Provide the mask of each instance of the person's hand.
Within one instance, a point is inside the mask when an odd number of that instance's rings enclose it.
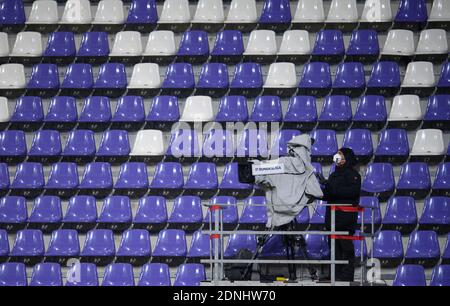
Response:
[[[316,177],[318,181],[321,185],[324,185],[327,181],[323,175],[322,173],[315,172]]]

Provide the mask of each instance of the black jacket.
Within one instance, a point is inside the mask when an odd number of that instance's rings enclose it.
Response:
[[[337,167],[335,171],[329,177],[324,187],[323,191],[324,195],[323,200],[331,204],[353,204],[353,206],[357,206],[359,202],[361,186],[361,176],[353,167],[349,166],[347,167],[345,166],[341,168]]]

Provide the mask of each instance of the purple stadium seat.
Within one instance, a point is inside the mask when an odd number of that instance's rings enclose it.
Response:
[[[109,52],[110,54],[108,39],[108,34],[105,32],[97,32],[93,31],[84,33],[82,37],[80,46],[78,50],[77,55],[76,62],[82,62],[92,64],[97,64],[104,63],[108,60]]]
[[[341,95],[334,95],[332,96],[328,96],[326,97],[320,114],[318,120],[318,127],[323,128],[328,128],[336,130],[345,130],[351,124],[352,118],[351,100],[349,96]]]
[[[280,97],[276,96],[260,96],[255,99],[255,103],[254,103],[252,112],[250,116],[249,121],[258,122],[282,122],[282,108],[281,101]]]
[[[102,96],[91,96],[85,99],[81,113],[79,117],[78,129],[88,129],[96,132],[105,130],[110,124],[111,116],[110,101],[108,97]]]
[[[35,199],[33,207],[30,215],[27,221],[28,222],[27,229],[39,229],[45,233],[49,233],[59,228],[62,222],[62,211],[61,202],[59,198],[55,196],[42,196]]]
[[[232,80],[230,84],[230,88],[229,95],[242,95],[248,98],[257,96],[261,92],[263,84],[263,80],[261,66],[257,63],[245,62],[247,63],[241,63],[236,65],[234,75]]]
[[[55,96],[59,91],[59,86],[60,88],[58,69],[57,65],[53,64],[38,64],[33,67],[30,79],[27,85],[27,90],[26,94],[32,96],[38,96],[43,98],[47,98]]]
[[[157,195],[161,195],[167,198],[173,198],[179,195],[182,191],[184,183],[183,172],[182,167],[180,163],[172,162],[160,162],[156,167],[154,176],[152,181],[150,185],[150,194]]]
[[[234,258],[238,253],[241,249],[246,249],[252,252],[256,252],[257,244],[257,242],[256,235],[240,234],[239,235],[239,231],[235,231],[237,233],[230,235],[224,254],[224,258]]]
[[[440,259],[440,251],[437,233],[433,231],[422,230],[411,232],[405,256],[405,264],[419,264],[429,268],[436,265]]]
[[[423,123],[422,128],[424,129],[429,128],[433,128],[437,129],[446,130],[450,123],[450,95],[434,95],[429,98],[427,107],[426,112],[423,118]]]
[[[170,273],[169,268],[166,264],[156,263],[151,263],[143,266],[139,277],[138,286],[170,286],[171,284]]]
[[[404,265],[398,266],[393,284],[393,286],[415,286],[413,287],[422,286],[426,286],[426,281],[424,268],[419,265],[410,265],[406,264]]]
[[[69,133],[64,149],[62,153],[62,160],[65,161],[80,163],[86,163],[91,161],[94,159],[96,151],[94,132],[90,130],[86,130],[78,129]]]
[[[324,260],[330,256],[330,250],[327,236],[323,235],[306,234],[304,235],[306,246],[306,255],[309,260]],[[300,250],[297,255],[301,258],[304,257]]]
[[[361,228],[362,221],[364,220],[364,232],[372,232],[372,221],[374,226],[373,232],[375,232],[379,229],[382,222],[381,210],[379,201],[376,197],[368,196],[362,196],[358,205],[364,209],[364,218],[362,212],[358,212],[358,221],[357,219],[358,228]],[[373,215],[373,220],[371,219]]]
[[[56,195],[63,198],[71,197],[77,193],[78,189],[79,182],[77,166],[75,163],[67,162],[60,162],[52,165],[45,188],[45,195]]]
[[[297,94],[302,95],[309,95],[317,97],[324,97],[330,92],[332,84],[330,66],[328,62],[309,62],[304,66],[301,78],[299,85],[299,89]]]
[[[198,162],[191,165],[187,180],[184,186],[185,191],[184,194],[189,195],[195,195],[199,196],[203,199],[209,198],[213,196],[216,192],[218,188],[218,179],[217,174],[216,167],[214,163],[202,162]]]
[[[91,196],[73,196],[69,201],[66,213],[63,219],[63,229],[76,229],[80,233],[86,232],[96,227],[97,217],[97,212],[96,201],[95,197]]]
[[[34,136],[31,147],[28,153],[28,161],[33,162],[40,162],[45,164],[59,161],[61,156],[62,150],[60,135],[58,131],[50,130],[40,130],[35,133]]]
[[[236,64],[240,62],[242,58],[244,51],[244,47],[242,33],[236,30],[223,30],[217,34],[213,49],[211,52],[211,62],[221,62],[227,64]]]
[[[281,235],[270,235],[263,247],[259,256],[262,259],[285,259],[286,257],[286,249],[284,239],[285,238]]]
[[[174,286],[200,286],[200,282],[206,280],[206,276],[205,269],[203,264],[198,264],[192,263],[190,264],[184,264],[178,267],[176,275],[174,282]]]
[[[202,225],[203,217],[201,202],[201,199],[197,196],[181,196],[176,198],[173,206],[172,211],[168,219],[168,229],[181,229],[185,231],[190,232],[197,230]]]
[[[366,129],[350,129],[345,132],[342,146],[345,147],[350,148],[354,151],[357,161],[362,163],[366,163],[370,161],[373,155],[373,146],[371,132]]]
[[[242,160],[246,160],[249,158],[268,157],[268,138],[267,131],[262,129],[252,128],[246,128],[242,133],[238,142],[236,153],[236,158]]]
[[[235,197],[231,196],[216,196],[211,199],[211,205],[218,205],[222,204],[227,206],[221,206],[224,230],[234,230],[238,223],[238,215],[237,202]],[[211,213],[209,208],[203,220],[204,228],[209,228],[210,220],[210,216],[212,217],[211,222],[214,227],[215,221],[215,213]]]
[[[228,92],[229,82],[228,69],[226,64],[220,63],[205,63],[202,67],[200,73],[199,79],[196,88],[196,95],[207,95],[216,98],[224,96]]]
[[[431,278],[430,286],[450,286],[450,265],[446,265],[443,264],[436,266],[433,270]]]
[[[54,230],[50,239],[49,245],[45,254],[45,262],[55,262],[62,265],[66,265],[68,260],[72,258],[77,258],[80,254],[80,248],[78,234],[77,230],[67,229]]]
[[[211,240],[210,235],[204,234],[199,230],[193,234],[191,243],[187,257],[187,261],[190,263],[194,262],[195,263],[199,263],[201,259],[206,259],[210,257],[211,247]],[[214,253],[214,246],[212,250]],[[213,244],[216,242],[213,240]]]
[[[83,262],[94,263],[98,266],[104,266],[110,263],[114,260],[115,252],[114,236],[112,231],[107,229],[96,229],[88,232],[86,238],[83,249],[81,253],[81,261]]]
[[[92,67],[90,64],[80,63],[76,63],[68,66],[65,74],[64,79],[61,85],[60,95],[64,95],[73,96],[78,98],[82,98],[86,97],[90,95],[93,89],[94,82],[93,77]]]
[[[409,154],[409,146],[407,134],[406,130],[402,129],[386,129],[381,132],[379,136],[378,144],[375,153],[375,161],[380,162],[402,163],[408,158]]]
[[[419,220],[419,230],[432,230],[436,232],[440,235],[450,232],[450,197],[435,196],[426,199],[424,205],[423,211],[421,216]]]
[[[91,263],[81,263],[73,265],[70,269],[70,278],[67,279],[66,286],[78,286],[82,287],[95,286],[99,285],[97,269],[96,265]],[[77,275],[81,276],[77,279]]]
[[[329,63],[335,63],[339,62],[344,58],[345,50],[342,31],[338,30],[320,30],[317,34],[315,44],[312,53],[311,61],[321,61]]]
[[[273,30],[279,32],[283,32],[289,28],[292,20],[290,4],[290,0],[265,0],[264,5],[262,9],[261,15],[258,22],[259,26],[258,29],[266,29]]]
[[[70,130],[74,128],[77,122],[77,116],[76,99],[73,97],[63,96],[59,96],[51,99],[47,113],[44,119],[43,129],[52,129],[60,131],[66,131]]]
[[[132,264],[122,263],[114,263],[107,266],[104,273],[103,279],[102,286],[111,286],[115,287],[134,286],[135,284]]]
[[[162,86],[161,95],[171,95],[176,96],[180,98],[185,98],[192,94],[195,86],[195,82],[192,65],[189,63],[173,63],[168,66],[164,80]]]
[[[379,130],[385,126],[387,119],[387,113],[384,96],[367,95],[360,98],[355,114],[353,118],[353,123],[352,128],[363,128],[368,129],[372,131]]]
[[[9,232],[15,232],[18,230],[24,229],[27,225],[26,221],[28,216],[26,202],[26,198],[19,196],[5,196],[0,199],[0,228],[8,231]]]
[[[23,131],[15,130],[8,130],[0,132],[0,161],[10,164],[17,163],[24,161],[26,157],[27,153],[27,148],[25,134]]]
[[[252,230],[260,230],[264,229],[267,222],[267,213],[266,200],[264,196],[253,196],[248,198],[244,202],[244,207],[241,216],[240,216],[238,229],[241,230],[245,229]]]
[[[200,64],[206,62],[209,56],[209,51],[208,36],[205,31],[193,30],[189,30],[184,32],[182,36],[176,59],[179,62],[185,62],[193,64]]]
[[[436,87],[436,94],[443,93],[441,94],[447,93],[449,92],[450,86],[450,63],[447,61],[442,67],[440,77]]]
[[[221,98],[215,121],[224,124],[227,122],[247,122],[248,118],[247,99],[243,96],[225,96]]]
[[[94,84],[93,95],[105,96],[113,98],[117,98],[125,93],[127,86],[127,79],[125,67],[122,63],[107,63],[100,66],[97,78]]]
[[[7,263],[0,264],[0,286],[27,286],[27,277],[26,268],[23,263],[16,263],[11,262]]]
[[[402,165],[402,166],[396,192],[397,195],[405,195],[414,197],[416,199],[423,199],[429,192],[431,188],[431,183],[430,176],[427,164],[422,162],[410,162]]]
[[[221,182],[219,186],[219,194],[222,195],[234,196],[240,199],[248,197],[252,193],[253,189],[253,185],[239,182],[238,169],[238,163],[234,162],[232,163],[228,163],[225,167],[223,175]]]
[[[165,160],[170,161],[189,162],[195,162],[201,154],[201,145],[199,139],[198,131],[191,129],[178,129],[171,133],[171,137],[165,155]]]
[[[0,197],[5,195],[8,193],[10,184],[10,180],[9,176],[8,165],[4,163],[0,163]]]
[[[111,120],[111,129],[123,129],[129,131],[135,131],[139,130],[142,126],[144,122],[145,118],[144,101],[141,96],[124,96],[119,98],[116,108],[115,112]]]
[[[129,263],[135,266],[141,266],[149,261],[151,254],[151,248],[150,235],[148,231],[143,229],[132,229],[124,232],[121,240],[120,245],[116,254],[117,257],[116,262],[122,262]]]
[[[145,129],[157,129],[165,131],[170,131],[173,124],[179,120],[180,116],[178,101],[177,97],[173,96],[165,96],[161,95],[153,98],[153,102],[150,110],[145,120]]]
[[[23,96],[17,99],[14,111],[10,119],[10,123],[9,130],[23,130],[28,132],[37,130],[41,127],[44,116],[41,98],[36,96]]]
[[[413,197],[407,196],[394,196],[396,197],[391,197],[388,201],[384,217],[382,226],[383,230],[395,230],[399,231],[403,234],[410,234],[416,227],[418,219],[415,201]]]
[[[12,0],[8,1],[1,2],[0,9],[0,18],[1,30],[5,32],[11,32],[16,33],[20,31],[25,25],[26,19],[23,2],[19,0]]]
[[[153,251],[153,255],[152,262],[162,262],[167,264],[170,266],[177,266],[184,261],[187,254],[187,249],[185,233],[183,230],[171,229],[166,229],[161,231],[160,230],[158,237],[155,248]]]
[[[404,253],[402,241],[401,233],[397,231],[388,230],[384,230],[376,233],[374,241],[373,252],[373,256],[379,260],[380,260],[382,266],[392,267],[396,267],[403,261]]]
[[[7,262],[10,250],[9,245],[8,237],[8,233],[6,230],[2,229],[0,229],[0,263],[2,263]]]
[[[98,218],[97,223],[97,229],[109,229],[115,232],[121,232],[130,227],[132,220],[132,215],[130,199],[126,196],[110,196],[105,198],[103,203],[102,210]]]
[[[381,95],[386,97],[390,97],[395,95],[399,91],[401,82],[400,79],[400,73],[398,64],[396,62],[388,61],[379,61],[381,62],[376,62],[372,68],[371,75],[367,84],[366,95]]]
[[[379,53],[380,52],[377,32],[374,30],[369,30],[361,29],[353,31],[350,40],[349,46],[346,53],[345,61],[353,61],[358,62],[369,63],[373,62],[378,59]]]
[[[75,38],[73,32],[54,32],[49,34],[47,43],[46,48],[43,55],[43,62],[47,62],[52,63],[63,65],[67,65],[71,63],[75,60],[76,52]]]
[[[16,172],[12,183],[10,189],[10,195],[21,195],[27,198],[33,198],[41,194],[44,186],[44,174],[42,164],[38,163],[29,162],[25,162],[20,164],[16,168]]]
[[[450,196],[450,162],[446,162],[439,165],[437,170],[435,179],[432,186],[432,195]]]
[[[428,17],[426,2],[425,0],[401,0],[394,21],[394,28],[408,29],[416,31],[422,28],[426,25]]]
[[[334,81],[332,87],[332,95],[345,95],[349,96],[353,98],[361,96],[364,92],[366,87],[364,67],[362,63],[358,62],[346,62],[338,65],[337,70]]]
[[[301,134],[301,132],[297,130],[280,130],[276,138],[271,147],[270,152],[271,156],[286,156],[288,152],[287,151],[287,143],[295,137]]]
[[[127,131],[121,130],[109,130],[104,132],[101,140],[99,148],[96,154],[96,161],[102,162],[102,161],[114,164],[123,162],[127,161],[130,153],[130,147],[128,135]]]
[[[336,136],[336,132],[333,130],[322,129],[313,130],[310,134],[311,138],[315,140],[312,146],[311,151],[311,156],[313,161],[318,162],[332,162],[333,156],[338,150],[338,146]]]
[[[133,219],[133,229],[145,229],[151,232],[158,232],[166,227],[168,217],[167,212],[166,203],[166,199],[161,196],[148,196],[140,199],[136,213]]]
[[[148,177],[146,165],[145,163],[133,162],[129,162],[121,165],[119,175],[114,187],[114,195],[126,195],[132,198],[139,198],[146,194],[148,190]]]
[[[45,249],[44,248],[44,241],[42,232],[39,230],[22,230],[17,233],[13,247],[10,253],[10,262],[22,262],[28,265],[33,265],[39,262],[41,262],[44,256]]]
[[[361,190],[363,195],[372,195],[376,196],[381,200],[387,199],[394,191],[395,187],[395,183],[392,165],[388,163],[372,163],[367,166]]]
[[[212,129],[204,135],[204,139],[202,149],[202,156],[198,161],[212,161],[219,164],[225,163],[230,161],[234,158],[235,152],[234,138],[234,134],[232,131],[219,129]]]
[[[306,130],[307,131],[313,129],[315,126],[318,118],[317,113],[316,102],[316,98],[313,96],[302,96],[298,95],[300,96],[295,96],[290,99],[288,107],[283,119],[283,128],[290,129]]]
[[[110,194],[113,188],[113,181],[111,167],[109,163],[103,162],[94,162],[86,165],[82,180],[79,186],[79,195],[92,195],[98,198],[103,198]]]
[[[129,31],[138,31],[142,33],[146,33],[152,31],[156,26],[158,19],[157,6],[155,0],[146,0],[142,1],[138,0],[133,0],[126,20],[124,30]]]
[[[52,286],[63,286],[62,274],[60,265],[56,263],[40,263],[35,265],[33,269],[30,281],[29,286],[43,286],[47,287]]]

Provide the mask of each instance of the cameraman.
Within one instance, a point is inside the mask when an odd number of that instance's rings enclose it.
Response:
[[[356,159],[353,150],[349,148],[342,148],[334,155],[333,160],[335,164],[335,171],[331,174],[327,181],[322,175],[318,174],[319,182],[324,186],[322,190],[324,194],[323,200],[331,204],[352,204],[355,208],[359,203],[361,184],[361,177],[357,170],[353,169],[356,163]],[[348,260],[348,265],[336,265],[336,280],[341,281],[354,281],[354,266],[355,258],[353,240],[348,240],[336,239],[335,244],[336,260]],[[358,212],[349,212],[335,211],[336,231],[348,231],[349,235],[353,235],[357,226]],[[331,211],[330,206],[327,206],[326,215],[325,219],[328,231],[331,229]]]

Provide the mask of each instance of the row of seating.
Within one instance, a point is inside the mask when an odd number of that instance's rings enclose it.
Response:
[[[347,51],[345,51],[343,33],[338,30],[322,30],[317,34],[314,49],[310,45],[309,33],[304,30],[292,30],[284,32],[280,48],[277,47],[275,32],[270,30],[255,30],[251,32],[246,48],[244,48],[242,33],[236,30],[225,30],[218,33],[212,51],[209,48],[208,34],[204,31],[192,30],[183,33],[179,47],[176,49],[174,33],[170,31],[155,31],[150,33],[145,51],[142,47],[141,33],[136,31],[123,31],[116,34],[111,53],[109,45],[107,32],[88,32],[83,34],[79,50],[76,50],[74,32],[54,32],[49,35],[45,52],[42,48],[42,39],[40,32],[20,32],[16,36],[13,50],[9,52],[7,33],[0,33],[0,57],[2,62],[33,64],[41,61],[68,64],[74,61],[102,63],[108,61],[134,64],[142,60],[166,63],[174,60],[196,64],[206,62],[211,54],[211,61],[223,61],[227,63],[235,63],[241,60],[268,63],[275,61],[291,61],[295,63],[305,62],[310,59],[331,62],[339,62],[345,57],[346,61],[374,62],[379,58],[380,51],[377,32],[373,30],[357,30],[352,33]],[[421,32],[416,50],[414,43],[414,33],[409,30],[390,30],[381,53],[381,59],[397,60],[404,59],[426,60],[440,63],[448,57],[447,32],[441,29],[429,29]]]
[[[427,286],[425,271],[423,267],[419,265],[402,265],[397,268],[394,281],[392,286]],[[430,286],[450,286],[450,265],[441,265],[434,268],[431,277]]]
[[[45,233],[49,233],[60,228],[65,229],[77,229],[80,233],[96,228],[105,228],[120,232],[130,228],[139,229],[145,229],[151,232],[157,232],[165,228],[181,228],[189,232],[200,229],[202,225],[209,226],[210,213],[203,215],[200,197],[193,196],[177,196],[169,218],[167,211],[166,198],[159,196],[148,196],[140,199],[136,213],[132,215],[130,200],[127,196],[110,196],[104,200],[100,216],[98,218],[95,197],[78,195],[70,198],[67,210],[63,218],[60,198],[56,196],[41,196],[35,199],[30,216],[28,217],[26,199],[20,196],[7,196],[0,199],[0,219],[2,223],[1,228],[6,228],[11,233],[23,229],[39,229]],[[382,217],[379,200],[375,197],[364,196],[360,198],[360,204],[364,209],[364,213],[358,213],[358,229],[364,220],[365,231],[371,231],[373,222],[374,230],[396,230],[404,235],[408,235],[414,230],[433,230],[440,234],[450,233],[450,197],[434,196],[425,199],[422,214],[418,217],[415,199],[412,196],[392,196],[388,201],[384,217]],[[253,196],[245,199],[242,212],[239,217],[236,197],[230,196],[216,196],[211,199],[211,204],[228,204],[222,211],[224,228],[228,230],[243,229],[262,229],[267,221],[265,202],[263,196]],[[312,216],[307,208],[302,210],[296,218],[296,227],[300,230],[324,228],[325,222],[325,206],[322,201],[315,204]]]
[[[213,32],[225,27],[237,28],[248,31],[256,27],[281,31],[290,27],[292,22],[292,28],[306,28],[310,30],[317,30],[323,27],[351,30],[357,27],[368,27],[370,23],[374,23],[374,27],[380,30],[388,29],[394,21],[394,27],[401,28],[416,28],[424,27],[427,23],[433,26],[447,27],[450,19],[448,3],[444,0],[435,0],[429,16],[427,11],[426,0],[401,0],[394,18],[389,0],[381,0],[377,2],[366,0],[361,17],[359,17],[356,0],[333,0],[326,19],[322,0],[299,0],[293,18],[289,0],[265,0],[261,14],[259,18],[256,6],[256,0],[232,0],[227,17],[225,17],[222,0],[199,0],[195,13],[192,19],[188,0],[166,0],[158,18],[156,0],[133,1],[127,17],[121,0],[114,0],[113,2],[99,1],[94,18],[91,14],[91,6],[89,0],[67,0],[61,20],[59,16],[56,1],[46,1],[38,4],[34,3],[31,9],[30,15],[26,18],[23,5],[21,0],[7,0],[0,8],[0,22],[5,30],[16,31],[24,28],[45,31],[53,31],[59,28],[75,30],[100,29],[105,29],[112,32],[130,28],[148,32],[158,24],[158,28],[181,31],[190,27],[204,29]],[[73,14],[73,6],[78,8],[77,14]],[[379,10],[375,15],[374,8]]]
[[[56,263],[40,263],[35,265],[32,272],[29,284],[28,284],[26,268],[23,263],[15,263],[11,262],[0,265],[0,286],[63,286],[63,276],[61,266]],[[96,265],[92,263],[79,263],[72,266],[67,272],[65,286],[100,286],[100,280]],[[137,284],[139,286],[171,286],[170,270],[166,263],[150,263],[142,266]],[[102,286],[133,286],[136,284],[132,265],[125,263],[114,263],[106,266],[102,280]],[[179,265],[173,285],[176,286],[199,286],[201,281],[206,279],[205,269],[203,265],[194,263]]]
[[[152,251],[149,232],[142,229],[136,229],[128,230],[123,233],[119,248],[116,250],[113,231],[108,229],[96,229],[88,231],[82,251],[79,244],[78,231],[71,229],[54,230],[46,250],[41,230],[28,229],[17,232],[13,248],[9,251],[6,231],[1,230],[2,237],[0,241],[5,252],[3,258],[11,262],[22,262],[28,265],[32,265],[44,261],[65,264],[70,258],[80,258],[82,262],[90,262],[102,266],[115,262],[130,263],[137,266],[143,265],[149,262],[161,262],[166,263],[170,266],[178,266],[186,261],[193,262],[210,257],[211,247],[210,236],[199,231],[194,233],[189,251],[187,247],[185,231],[176,229],[165,229],[159,232],[156,244]],[[448,264],[450,259],[449,239],[441,256],[438,235],[434,231],[422,230],[412,232],[405,253],[403,247],[402,238],[399,231],[391,230],[382,230],[375,234],[373,249],[374,258],[379,259],[382,267],[396,267],[402,263],[409,264],[419,264],[425,267],[433,267],[439,263]],[[307,259],[325,260],[330,254],[327,235],[305,234],[306,254]],[[224,251],[224,257],[229,258],[235,255],[239,249],[245,248],[252,252],[256,251],[256,235],[240,234],[238,230],[236,234],[230,235]],[[286,250],[280,235],[271,235],[262,249],[260,258],[284,258]],[[355,257],[365,257],[369,254],[365,242],[355,241]],[[304,258],[300,249],[297,254],[297,258]]]
[[[403,81],[401,79],[398,63],[390,61],[382,61],[374,64],[369,78],[366,83],[364,67],[361,62],[347,62],[339,65],[333,82],[329,64],[324,62],[310,62],[304,66],[300,82],[297,81],[294,63],[274,63],[270,65],[268,76],[264,82],[260,64],[248,62],[236,65],[233,77],[230,83],[227,65],[222,63],[208,63],[203,65],[196,85],[192,64],[186,63],[173,63],[168,66],[163,82],[161,82],[158,64],[141,63],[134,66],[131,78],[128,84],[125,66],[119,62],[102,64],[94,82],[91,64],[72,64],[68,68],[60,85],[58,67],[54,64],[38,64],[33,67],[30,80],[26,80],[23,64],[0,64],[0,95],[10,98],[16,98],[24,94],[32,96],[52,97],[59,94],[80,97],[97,95],[115,98],[126,94],[150,97],[158,95],[173,95],[183,98],[195,93],[218,97],[226,95],[243,95],[247,97],[255,97],[260,94],[290,97],[296,94],[323,97],[329,94],[358,97],[364,94],[371,95],[395,96],[397,94],[410,94],[428,97],[434,94],[447,93],[450,87],[450,63],[443,64],[438,83],[435,78],[433,64],[429,62],[409,62]]]

